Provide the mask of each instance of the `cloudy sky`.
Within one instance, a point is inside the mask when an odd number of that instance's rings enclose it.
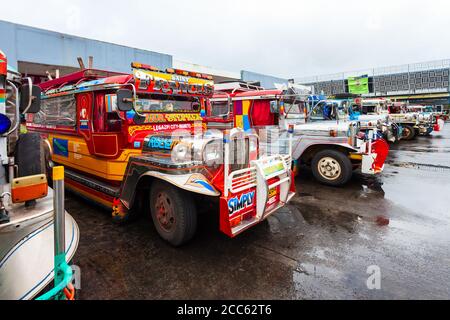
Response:
[[[248,70],[290,78],[339,72],[367,68],[450,58],[450,41],[446,38],[450,29],[450,1],[446,0],[328,0],[271,0],[170,0],[69,0],[15,0],[2,3],[3,8],[0,12],[0,19],[89,38],[171,54],[177,59],[232,71]]]

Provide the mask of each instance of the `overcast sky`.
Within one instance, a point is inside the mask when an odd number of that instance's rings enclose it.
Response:
[[[338,0],[289,1],[285,0],[169,0],[69,0],[9,0],[3,1],[0,19],[99,40],[170,54],[177,59],[231,71],[248,70],[289,78],[424,61],[450,58],[450,42],[448,36],[450,29],[450,1],[446,0]]]

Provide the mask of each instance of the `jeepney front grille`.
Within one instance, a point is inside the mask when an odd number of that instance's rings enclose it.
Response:
[[[243,169],[232,172],[228,177],[229,181],[229,190],[234,194],[256,187],[257,183],[257,177],[256,179],[257,170],[254,166],[249,168]]]
[[[233,139],[231,145],[230,151],[231,155],[230,157],[231,171],[235,171],[243,169],[249,166],[249,138],[243,139]]]

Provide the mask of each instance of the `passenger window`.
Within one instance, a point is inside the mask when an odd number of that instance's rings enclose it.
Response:
[[[76,101],[74,95],[69,95],[65,96],[45,99],[41,101],[41,107],[39,113],[34,115],[34,123],[47,126],[58,126],[75,127],[76,123]]]

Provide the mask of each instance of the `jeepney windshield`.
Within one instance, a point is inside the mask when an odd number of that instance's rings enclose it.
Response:
[[[147,113],[154,112],[158,113],[177,112],[198,112],[201,108],[199,98],[195,97],[177,97],[165,95],[147,95],[138,98],[136,102],[136,110],[141,113]]]
[[[285,109],[288,114],[298,114],[303,113],[303,108],[302,104],[298,103],[286,103],[285,101],[284,105]]]
[[[284,109],[286,113],[287,114],[296,115],[305,113],[304,112],[304,101],[300,98],[302,97],[292,97],[293,96],[286,98],[285,96],[283,99]]]
[[[403,113],[404,110],[403,109],[401,105],[391,105],[390,108],[390,113],[395,114],[399,114]]]
[[[347,115],[347,104],[339,102],[333,101],[321,101],[315,106],[311,112],[310,116],[311,120],[333,120],[346,119]]]
[[[377,105],[375,104],[364,104],[361,109],[363,110],[361,110],[363,114],[367,114],[376,113],[377,109]]]
[[[386,109],[386,103],[382,101],[364,101],[360,109],[362,114],[368,114],[379,113]]]

